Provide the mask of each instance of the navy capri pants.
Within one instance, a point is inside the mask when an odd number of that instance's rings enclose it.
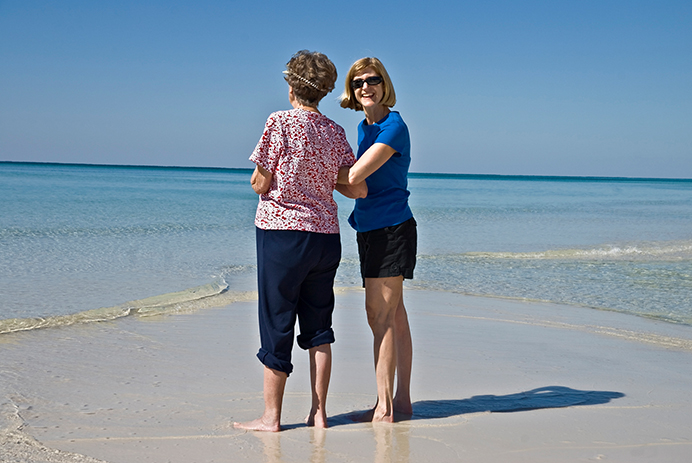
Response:
[[[297,339],[299,346],[305,350],[335,341],[334,334],[331,326],[334,303],[333,283],[341,256],[340,235],[288,230],[264,230],[257,227],[256,236],[258,275],[258,306],[261,347],[257,355],[260,361],[269,368],[290,374],[293,369],[291,358],[296,318],[301,332]]]

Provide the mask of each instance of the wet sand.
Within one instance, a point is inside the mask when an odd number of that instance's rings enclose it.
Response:
[[[334,322],[337,340],[333,347],[334,361],[328,404],[329,430],[312,429],[301,423],[310,405],[307,353],[294,348],[295,371],[288,380],[281,433],[248,432],[232,428],[232,422],[254,419],[262,413],[262,366],[254,356],[259,344],[255,302],[241,302],[191,313],[145,318],[129,317],[115,321],[0,335],[0,462],[274,462],[498,462],[643,461],[688,462],[692,460],[692,328],[616,313],[534,302],[465,296],[451,293],[407,290],[406,297],[414,343],[413,418],[390,425],[351,422],[348,414],[374,406],[375,392],[371,338],[364,315],[362,290],[354,289],[338,293]]]

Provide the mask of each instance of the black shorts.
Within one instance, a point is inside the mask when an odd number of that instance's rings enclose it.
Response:
[[[357,239],[361,268],[361,278],[380,278],[402,276],[406,279],[412,279],[416,262],[417,242],[417,225],[415,220],[412,218],[400,224],[366,232],[357,232]]]

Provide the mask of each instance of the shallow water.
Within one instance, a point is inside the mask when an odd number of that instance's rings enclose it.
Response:
[[[258,199],[249,186],[250,170],[0,163],[0,327],[12,331],[26,318],[68,317],[58,324],[101,308],[128,313],[143,300],[155,297],[158,311],[188,308],[227,287],[226,298],[255,289],[254,213]],[[683,180],[468,176],[413,174],[410,179],[411,205],[419,227],[419,254],[415,278],[408,286],[483,295],[542,300],[579,305],[656,317],[673,322],[692,323],[692,181]],[[353,202],[338,196],[342,226],[343,257],[336,285],[360,286],[354,234],[345,221]],[[180,294],[187,294],[188,300],[180,302]]]

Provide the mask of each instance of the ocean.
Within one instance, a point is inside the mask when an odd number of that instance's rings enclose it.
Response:
[[[80,165],[0,162],[0,333],[141,315],[200,310],[215,302],[242,299],[255,290],[254,214],[258,199],[249,186],[251,169],[230,169]],[[419,233],[418,262],[414,279],[406,282],[406,287],[485,296],[553,302],[654,318],[672,323],[692,325],[692,180],[421,174],[410,174],[411,202]],[[344,251],[335,286],[361,286],[354,232],[346,222],[353,201],[337,195]]]

